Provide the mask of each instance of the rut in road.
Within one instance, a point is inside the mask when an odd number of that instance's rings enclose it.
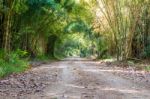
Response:
[[[23,74],[12,76],[11,77],[1,81],[0,84],[1,84],[0,89],[0,99],[150,99],[150,90],[143,85],[140,84],[131,80],[115,75],[111,72],[108,71],[110,71],[108,66],[104,63],[94,62],[95,61],[86,60],[78,58],[74,59],[75,58],[70,58],[63,61],[55,62],[37,67],[33,68],[32,70],[27,72]]]

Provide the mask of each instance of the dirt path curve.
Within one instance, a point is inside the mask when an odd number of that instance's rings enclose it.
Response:
[[[32,70],[20,75],[13,75],[5,79],[0,81],[0,99],[150,99],[150,90],[143,85],[140,84],[135,82],[113,74],[108,68],[106,64],[100,64],[97,62],[82,59],[78,58],[70,58],[63,61],[58,62],[54,62],[50,64],[37,67],[33,68]]]

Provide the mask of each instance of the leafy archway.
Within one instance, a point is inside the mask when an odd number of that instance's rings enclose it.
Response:
[[[62,39],[57,40],[55,44],[55,50],[54,48],[55,56],[55,57],[60,58],[62,58],[70,56],[87,56],[91,54],[91,47],[89,46],[92,46],[92,42],[88,39],[85,37],[83,33],[72,33],[68,34],[62,35],[64,36],[60,38]]]

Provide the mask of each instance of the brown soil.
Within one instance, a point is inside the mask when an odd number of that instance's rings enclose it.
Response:
[[[93,61],[77,58],[70,58],[65,60],[56,62],[52,62],[52,63],[32,68],[31,70],[19,75],[14,74],[0,81],[0,99],[150,99],[149,74],[144,72],[135,71],[129,68],[130,69],[124,69],[107,64],[104,62],[97,61]]]

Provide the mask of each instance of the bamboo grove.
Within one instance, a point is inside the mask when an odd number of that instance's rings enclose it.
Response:
[[[94,23],[95,31],[97,31],[98,32],[107,39],[107,41],[109,53],[117,55],[117,59],[120,60],[125,60],[131,58],[135,58],[139,59],[144,58],[148,58],[150,55],[150,9],[150,1],[148,0],[97,0],[98,4],[97,17],[95,20],[95,25]]]
[[[77,37],[85,39],[87,44],[76,44],[77,48],[83,53],[88,53],[99,58],[111,56],[111,57],[115,57],[119,60],[125,60],[131,58],[150,58],[150,0],[1,0],[0,3],[0,48],[6,53],[10,53],[18,49],[29,52],[30,56],[35,57],[41,55],[47,55],[49,54],[55,56],[55,52],[58,52],[60,54],[65,47],[58,47],[58,45],[61,46],[61,42],[68,37],[72,37],[71,34],[75,35],[74,33],[78,34]],[[72,44],[67,45],[74,46],[75,42]],[[76,41],[79,39],[75,39]]]
[[[78,3],[73,0],[21,0],[1,0],[0,5],[0,46],[4,51],[8,53],[13,50],[19,49],[28,51],[30,53],[34,56],[42,54],[51,53],[53,53],[54,45],[54,44],[56,40],[62,38],[60,37],[66,33],[64,33],[65,29],[63,29],[69,25],[66,24],[70,24],[72,22],[76,22],[80,20],[83,22],[83,21],[87,21],[86,16],[90,19],[91,15],[90,16],[90,11],[88,11],[89,7],[84,8],[85,2],[83,1],[80,2],[82,3]],[[78,10],[81,9],[80,11]],[[87,20],[90,21],[92,20]]]

